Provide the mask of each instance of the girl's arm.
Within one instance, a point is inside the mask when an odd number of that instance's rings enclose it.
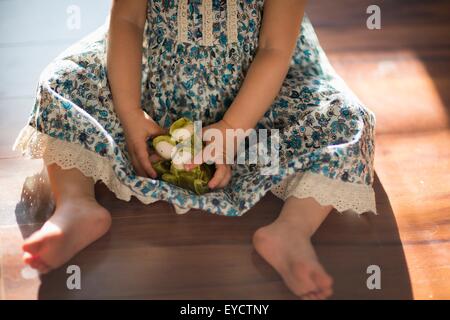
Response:
[[[303,17],[306,0],[266,0],[264,6],[264,13],[260,33],[258,50],[239,91],[233,102],[223,117],[225,124],[234,128],[247,130],[254,127],[271,105],[276,97],[287,74],[299,34]]]
[[[141,108],[141,76],[143,36],[147,13],[147,0],[113,0],[108,37],[107,62],[108,77],[113,98],[114,109],[123,127],[130,158],[138,175],[156,178],[156,173],[151,164],[146,140],[151,136],[155,136],[164,132]]]
[[[258,50],[239,91],[233,102],[225,114],[222,120],[205,128],[205,131],[209,129],[219,129],[226,138],[226,129],[250,129],[255,127],[257,123],[272,104],[277,95],[286,76],[299,33],[303,17],[306,0],[266,0],[264,6],[264,14],[260,33]],[[211,189],[225,187],[231,179],[231,170],[229,165],[216,162],[216,171],[208,185]],[[215,153],[216,160],[222,160],[231,158],[229,152],[235,153],[237,150],[226,150],[227,143],[224,143],[224,150],[222,154]],[[207,155],[202,155],[204,160],[208,158]]]
[[[112,5],[108,39],[107,62],[108,76],[114,100],[114,108],[119,117],[125,116],[129,112],[135,110],[140,109],[141,99],[141,75],[142,53],[143,34],[145,25],[147,2],[146,0],[114,0]]]

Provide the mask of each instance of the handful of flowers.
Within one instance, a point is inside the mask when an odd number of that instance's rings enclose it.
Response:
[[[156,153],[161,159],[152,163],[153,167],[157,173],[159,178],[167,182],[192,191],[199,195],[209,192],[208,183],[213,176],[215,168],[214,165],[209,165],[205,163],[201,164],[190,170],[185,170],[185,165],[191,162],[194,156],[194,145],[195,141],[194,130],[194,126],[193,122],[185,118],[181,118],[173,123],[169,129],[169,134],[155,137],[152,141],[152,147]]]

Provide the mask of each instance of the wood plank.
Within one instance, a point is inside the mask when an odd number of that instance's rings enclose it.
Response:
[[[399,51],[363,52],[341,52],[329,54],[330,60],[338,73],[362,101],[366,105],[374,111],[377,119],[376,130],[377,134],[388,133],[403,133],[444,129],[450,125],[450,74],[449,70],[450,50],[424,52],[422,56],[418,56],[414,51],[406,50]]]
[[[413,288],[414,297],[420,299],[450,299],[448,288],[450,284],[447,279],[450,272],[450,204],[450,141],[450,130],[426,133],[420,131],[414,135],[382,135],[378,138],[376,162],[376,167],[381,181],[387,192],[394,211],[404,249]]]
[[[448,23],[450,15],[449,6],[449,2],[445,0],[433,0],[432,3],[418,0],[379,0],[375,2],[371,0],[342,0],[338,1],[328,0],[318,0],[314,1],[309,1],[307,5],[307,11],[318,27],[339,28],[350,25],[358,27],[365,24],[367,18],[366,9],[371,5],[377,5],[381,8],[382,25],[389,25],[409,26],[418,24],[423,25],[435,24],[448,27]]]
[[[444,131],[403,135],[382,135],[377,138],[376,168],[381,180],[389,195],[396,214],[397,221],[401,224],[403,241],[429,240],[430,226],[441,231],[433,231],[433,239],[446,240],[450,238],[450,227],[447,214],[450,213],[450,151],[448,147],[450,143],[450,130]],[[423,237],[419,237],[421,229],[424,233]],[[427,212],[426,217],[423,217],[423,212]]]
[[[449,30],[446,28],[441,28],[429,25],[423,26],[412,26],[407,29],[401,26],[394,26],[389,28],[378,30],[369,30],[363,25],[359,27],[346,26],[338,29],[325,29],[318,27],[316,29],[321,44],[327,53],[345,51],[371,50],[375,51],[382,50],[387,51],[387,50],[410,49],[415,51],[428,50],[431,48],[444,49],[448,49],[450,45],[449,41],[446,41]]]
[[[35,300],[38,294],[40,283],[37,273],[24,265],[22,258],[21,249],[22,239],[23,237],[18,226],[17,225],[8,227],[0,226],[0,261],[2,272],[0,278],[0,283],[3,288],[3,299],[13,300],[17,299],[24,300]],[[24,226],[21,228],[24,229],[28,227]]]

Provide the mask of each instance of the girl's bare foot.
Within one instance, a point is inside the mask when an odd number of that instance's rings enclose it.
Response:
[[[61,201],[57,206],[55,212],[51,218],[44,224],[42,228],[33,234],[24,242],[23,247],[24,254],[23,258],[25,262],[42,273],[46,273],[53,269],[62,265],[72,258],[78,252],[99,238],[107,232],[111,224],[111,218],[109,212],[97,203],[94,198],[88,197],[83,197],[78,199],[72,199],[69,201]]]
[[[269,225],[261,228],[256,231],[253,238],[253,242],[256,250],[281,276],[288,287],[293,293],[299,296],[303,299],[326,299],[332,295],[332,286],[333,280],[319,262],[310,240],[312,235],[330,211],[331,207],[314,207],[317,203],[310,198],[306,199],[297,199],[292,197],[287,200],[279,217],[276,221]],[[308,212],[303,210],[313,210]]]

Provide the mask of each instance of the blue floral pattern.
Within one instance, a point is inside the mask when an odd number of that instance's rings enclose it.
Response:
[[[252,207],[275,185],[292,174],[311,171],[329,178],[356,184],[371,185],[373,180],[374,134],[375,117],[370,110],[366,109],[334,72],[319,44],[309,20],[305,17],[289,71],[278,96],[258,124],[257,128],[280,129],[280,171],[273,175],[262,175],[263,165],[233,165],[233,178],[226,188],[199,196],[165,182],[137,176],[130,161],[120,121],[114,111],[112,97],[108,82],[106,66],[106,47],[107,31],[105,27],[67,50],[50,64],[42,74],[38,88],[36,101],[28,124],[48,136],[79,145],[107,159],[120,182],[138,196],[168,201],[182,208],[198,208],[213,213],[231,216],[241,215]],[[142,108],[162,126],[167,127],[179,117],[201,120],[205,126],[220,120],[236,95],[256,52],[264,0],[237,0],[238,28],[237,42],[228,42],[226,31],[226,0],[213,0],[213,46],[200,46],[202,36],[201,0],[190,0],[188,7],[188,42],[177,41],[177,0],[149,0],[143,48],[142,81]]]

